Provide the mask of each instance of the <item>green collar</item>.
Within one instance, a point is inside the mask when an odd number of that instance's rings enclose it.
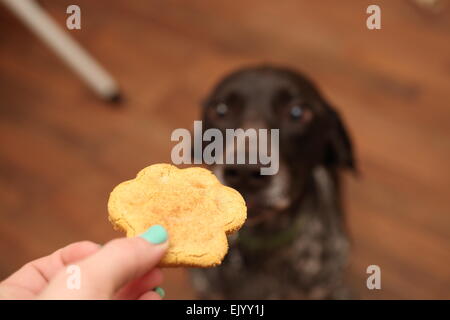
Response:
[[[304,215],[301,215],[298,219],[287,228],[281,231],[275,233],[262,236],[250,234],[244,229],[239,231],[237,241],[238,245],[250,251],[268,251],[276,249],[288,244],[292,242],[298,234],[304,223]]]

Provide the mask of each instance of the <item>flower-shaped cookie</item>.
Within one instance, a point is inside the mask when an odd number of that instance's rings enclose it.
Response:
[[[108,204],[109,218],[116,229],[125,231],[129,238],[140,234],[147,230],[151,225],[159,224],[165,227],[169,235],[169,249],[159,265],[163,267],[188,266],[199,267],[208,267],[220,264],[228,250],[228,244],[226,235],[238,230],[246,220],[246,207],[244,199],[236,190],[222,185],[210,171],[197,167],[180,169],[169,164],[155,164],[140,171],[135,179],[123,182],[116,187],[111,193]]]

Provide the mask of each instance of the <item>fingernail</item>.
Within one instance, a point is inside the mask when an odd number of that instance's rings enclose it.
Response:
[[[168,234],[165,228],[161,225],[154,225],[151,227],[146,231],[142,234],[140,236],[149,242],[155,244],[160,244],[166,241],[168,237]]]
[[[154,291],[162,298],[164,298],[165,294],[165,290],[164,289],[160,287],[157,287],[152,290]]]

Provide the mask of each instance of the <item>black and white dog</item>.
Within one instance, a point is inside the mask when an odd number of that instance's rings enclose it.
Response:
[[[201,298],[250,299],[332,299],[349,298],[349,293],[342,279],[349,249],[340,194],[339,170],[347,168],[355,171],[355,164],[351,142],[344,125],[337,112],[321,95],[316,88],[305,76],[286,68],[259,66],[239,70],[226,77],[215,88],[205,102],[203,113],[204,129],[217,128],[222,131],[231,128],[279,129],[279,172],[274,175],[260,175],[259,165],[211,165],[211,169],[223,183],[237,189],[245,198],[248,208],[248,219],[238,234],[230,239],[230,251],[220,267],[192,270],[194,284]]]

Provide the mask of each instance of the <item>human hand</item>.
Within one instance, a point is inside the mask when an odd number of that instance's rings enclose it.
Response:
[[[77,242],[60,249],[48,256],[29,262],[16,272],[0,283],[0,299],[124,299],[157,300],[163,298],[164,292],[159,286],[162,282],[163,278],[161,270],[156,267],[168,248],[167,233],[161,225],[154,225],[139,237],[115,239],[102,246],[89,241]],[[74,264],[79,272],[79,288],[70,287],[68,283],[69,275],[66,268]]]

